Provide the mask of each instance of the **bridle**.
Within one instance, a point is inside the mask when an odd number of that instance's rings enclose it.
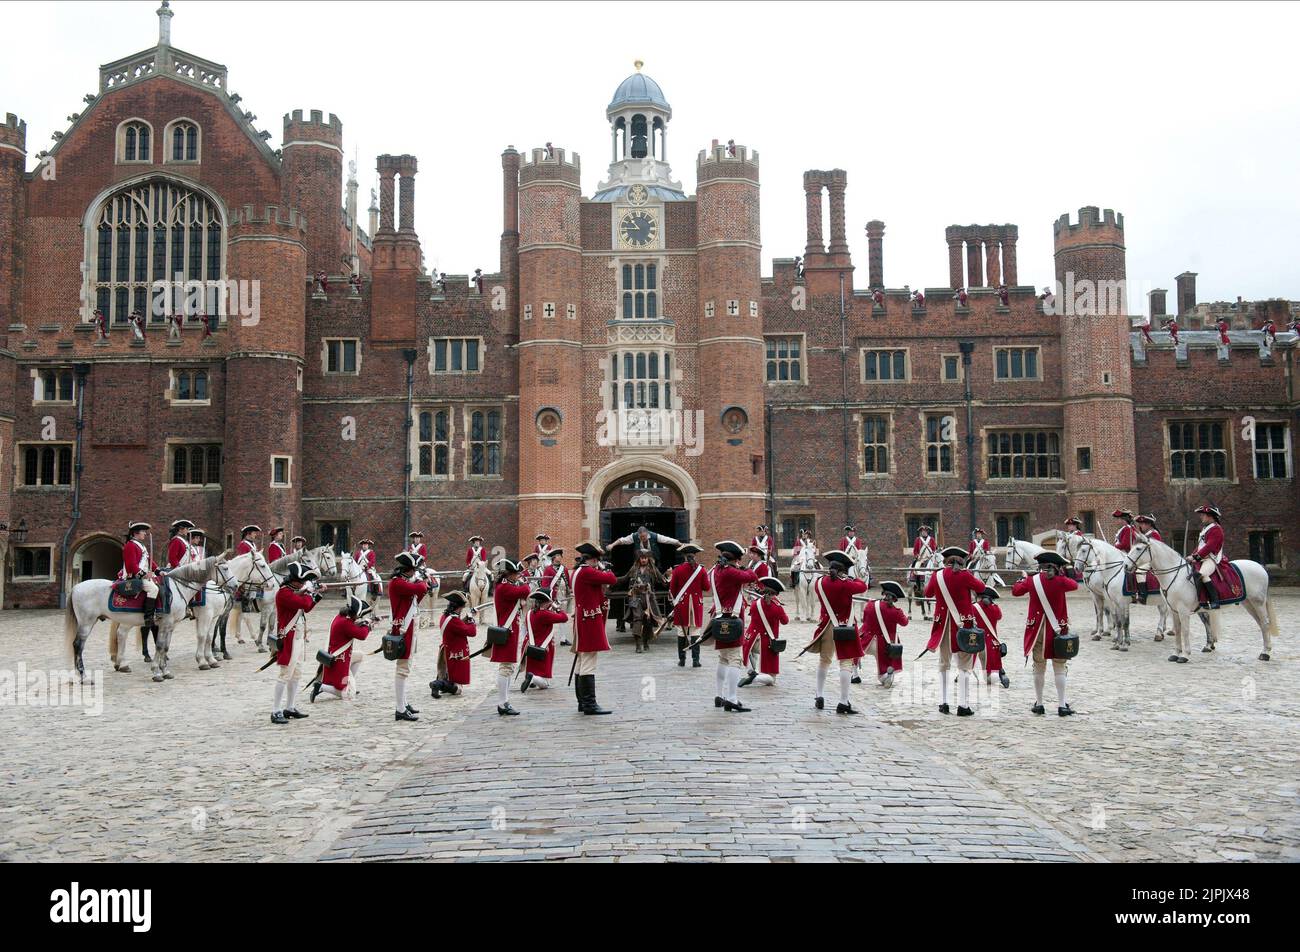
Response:
[[[1161,587],[1161,594],[1165,594],[1181,572],[1186,569],[1189,581],[1193,578],[1193,568],[1191,562],[1184,557],[1180,563],[1170,568],[1159,570],[1148,562],[1147,572],[1155,575]],[[1149,539],[1143,539],[1143,552],[1149,556],[1151,548],[1151,543]],[[1127,557],[1136,567],[1139,556],[1131,549]],[[1171,576],[1166,584],[1162,576]]]
[[[1126,560],[1121,560],[1116,563],[1103,562],[1093,543],[1094,540],[1084,537],[1077,547],[1077,553],[1075,557],[1076,569],[1083,573],[1095,573],[1100,574],[1115,565],[1115,571],[1103,578],[1103,588],[1108,588],[1111,581],[1118,575],[1124,572],[1126,565]],[[1086,548],[1087,556],[1083,556]],[[1067,549],[1070,543],[1066,541]]]

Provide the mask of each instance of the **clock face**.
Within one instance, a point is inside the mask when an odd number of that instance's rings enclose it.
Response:
[[[638,209],[627,212],[621,219],[618,232],[620,244],[625,247],[642,248],[650,246],[657,240],[657,229],[658,225],[656,216],[651,210]]]

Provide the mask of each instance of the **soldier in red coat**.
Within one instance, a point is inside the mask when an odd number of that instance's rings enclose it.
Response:
[[[774,563],[776,552],[775,540],[771,536],[770,528],[764,524],[757,527],[755,536],[751,539],[751,549],[758,548],[762,560]]]
[[[1225,318],[1221,317],[1216,322],[1216,328],[1219,334],[1221,344],[1226,345],[1230,345],[1230,339],[1228,333],[1230,326],[1228,322]]]
[[[978,594],[974,607],[976,625],[986,632],[985,649],[980,655],[981,661],[985,669],[986,684],[991,684],[993,676],[997,675],[1003,688],[1010,688],[1010,680],[1004,669],[1002,659],[1004,650],[998,638],[997,626],[1002,616],[1001,609],[995,604],[998,594],[990,585]]]
[[[931,575],[924,594],[928,598],[934,599],[934,620],[926,651],[938,650],[941,693],[940,713],[949,715],[948,690],[952,655],[956,653],[960,687],[957,716],[970,716],[974,713],[969,704],[969,677],[973,672],[973,656],[959,650],[957,642],[957,628],[971,626],[974,613],[973,596],[984,590],[985,586],[975,575],[965,569],[967,553],[958,547],[951,546],[941,550],[945,566]]]
[[[481,562],[486,564],[489,558],[489,554],[485,546],[483,538],[480,534],[469,537],[465,561],[466,568],[462,578],[464,590],[468,591],[469,580],[474,573],[477,563]]]
[[[553,608],[550,595],[540,588],[529,596],[533,607],[523,616],[523,644],[525,675],[519,693],[524,694],[529,688],[544,689],[550,687],[555,651],[555,638],[554,627],[568,621],[568,614]],[[529,656],[528,651],[529,646],[546,652],[544,659]]]
[[[454,695],[461,693],[461,687],[470,684],[471,668],[469,640],[477,635],[477,624],[462,615],[469,601],[463,592],[452,591],[447,594],[445,608],[438,624],[441,635],[440,658],[446,673],[430,683],[432,697],[439,700],[443,693]]]
[[[715,544],[719,557],[718,564],[708,574],[708,584],[713,596],[713,606],[710,612],[715,618],[743,619],[743,590],[746,585],[757,581],[758,577],[752,570],[740,568],[739,563],[745,551],[737,542],[727,540]],[[743,621],[740,636],[734,641],[715,636],[714,641],[718,661],[715,676],[715,707],[721,707],[730,712],[747,712],[751,710],[739,703],[736,693],[741,678],[742,666]]]
[[[1221,513],[1217,508],[1209,505],[1203,505],[1195,511],[1201,516],[1202,528],[1198,537],[1198,545],[1191,558],[1196,567],[1206,602],[1212,610],[1220,607],[1217,591],[1209,581],[1223,559],[1224,536],[1221,524]]]
[[[119,573],[119,579],[140,579],[145,594],[142,609],[144,623],[141,632],[142,646],[148,659],[147,637],[149,632],[153,631],[156,641],[157,635],[154,618],[159,590],[156,578],[157,566],[153,561],[145,541],[151,529],[150,523],[136,522],[129,525],[122,553],[123,566]]]
[[[609,649],[606,627],[608,604],[606,588],[619,580],[602,560],[605,551],[593,541],[585,541],[575,549],[582,560],[573,573],[572,583],[575,603],[575,631],[572,649],[576,656],[574,668],[576,675],[575,693],[580,711],[585,715],[604,715],[612,712],[600,707],[596,698],[596,667],[599,653]]]
[[[240,529],[240,541],[236,547],[236,556],[258,551],[261,530],[259,526],[251,524]]]
[[[309,716],[296,710],[295,702],[302,664],[306,656],[307,630],[304,616],[312,610],[322,597],[321,593],[311,589],[310,583],[319,577],[314,570],[300,563],[290,565],[284,584],[276,591],[275,604],[277,623],[277,636],[280,640],[280,646],[275,658],[279,671],[275,688],[274,709],[270,719],[273,724],[286,725],[290,719],[300,719]]]
[[[549,559],[549,554],[552,549],[550,542],[550,536],[544,532],[536,535],[535,540],[535,544],[533,552],[537,557],[539,564],[545,564]]]
[[[1276,341],[1276,325],[1273,319],[1270,317],[1265,319],[1261,329],[1265,344],[1270,348],[1274,346]]]
[[[752,604],[749,611],[749,623],[742,646],[743,660],[749,667],[748,673],[738,686],[745,687],[752,683],[762,686],[772,686],[780,672],[780,654],[772,649],[772,642],[779,639],[781,625],[788,623],[789,619],[783,605],[777,597],[785,588],[782,582],[774,576],[763,576],[757,587],[761,594]],[[757,671],[754,665],[757,658]]]
[[[836,708],[837,713],[849,715],[858,713],[850,704],[850,688],[856,662],[864,652],[856,631],[851,639],[843,640],[834,638],[834,628],[851,628],[852,602],[853,596],[867,591],[866,581],[849,577],[848,572],[854,563],[851,555],[841,550],[833,550],[823,555],[829,566],[829,574],[817,578],[813,584],[813,597],[821,612],[814,639],[803,651],[808,651],[817,646],[819,657],[814,705],[817,710],[824,709],[824,689],[832,658],[839,660],[840,700]]]
[[[971,541],[968,550],[969,560],[974,561],[978,558],[991,551],[989,542],[983,529],[976,527],[973,532]]]
[[[883,581],[881,585],[882,597],[868,601],[864,607],[860,633],[860,639],[864,654],[875,656],[879,683],[886,688],[892,688],[895,674],[903,670],[903,657],[891,657],[885,643],[898,643],[897,628],[909,624],[908,615],[896,606],[897,599],[905,597],[903,586],[894,581]]]
[[[1162,326],[1169,334],[1175,346],[1179,345],[1179,327],[1176,320],[1171,318],[1162,321]]]
[[[269,540],[266,549],[265,557],[268,563],[274,562],[288,554],[288,550],[284,546],[283,541],[284,529],[281,527],[274,527],[269,534]]]
[[[408,546],[406,551],[422,560],[427,560],[427,547],[424,542],[424,534],[420,531],[416,530],[408,533]]]
[[[704,593],[709,590],[708,575],[695,559],[702,547],[693,543],[685,543],[678,550],[684,561],[673,567],[669,580],[669,592],[671,600],[673,624],[678,627],[677,648],[679,667],[685,667],[687,645],[691,644],[692,668],[701,668],[699,643],[692,638],[692,633],[703,627],[704,609]]]
[[[532,587],[521,577],[521,564],[505,557],[498,564],[500,574],[493,593],[496,623],[497,627],[509,629],[510,635],[505,643],[491,646],[490,660],[499,666],[496,682],[498,698],[497,713],[502,716],[516,716],[520,712],[509,703],[509,690],[520,654],[519,637],[522,614],[529,610],[526,603]]]
[[[1145,344],[1153,344],[1154,340],[1150,334],[1151,324],[1150,316],[1145,316],[1139,328],[1143,336]]]
[[[1077,583],[1060,573],[1066,561],[1056,552],[1044,552],[1035,557],[1042,568],[1039,572],[1028,574],[1013,585],[1012,594],[1016,596],[1030,596],[1029,609],[1024,638],[1025,657],[1033,656],[1036,702],[1031,711],[1038,716],[1044,714],[1043,695],[1047,659],[1052,660],[1058,701],[1058,714],[1063,717],[1074,713],[1066,701],[1066,680],[1068,660],[1054,658],[1054,636],[1068,632],[1067,593],[1078,588]]]
[[[166,555],[168,568],[175,568],[190,560],[191,549],[188,540],[188,530],[194,529],[194,523],[187,519],[178,519],[171,524],[169,541]]]
[[[404,638],[403,649],[396,661],[394,686],[395,694],[395,721],[418,721],[418,710],[407,703],[407,681],[411,668],[411,660],[415,652],[419,601],[429,592],[429,585],[422,579],[417,577],[419,562],[413,553],[405,551],[396,556],[394,571],[388,586],[388,597],[392,613],[391,635],[401,633]]]
[[[320,677],[314,684],[310,693],[310,700],[314,703],[319,696],[342,699],[345,695],[355,696],[352,674],[353,643],[365,640],[371,632],[370,619],[372,608],[366,601],[350,595],[331,624],[327,651],[334,660],[330,665],[323,665]]]

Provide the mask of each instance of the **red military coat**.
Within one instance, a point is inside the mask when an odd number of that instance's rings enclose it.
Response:
[[[782,604],[776,599],[760,598],[753,603],[750,609],[750,619],[743,643],[742,648],[744,662],[752,667],[750,658],[753,647],[757,644],[759,649],[759,671],[764,674],[773,675],[779,674],[780,655],[770,650],[771,637],[779,637],[780,625],[788,623],[788,617]],[[771,636],[766,632],[769,626],[771,630]],[[763,618],[767,620],[767,627],[764,626]]]
[[[1213,556],[1221,556],[1224,543],[1224,535],[1221,527],[1216,521],[1202,531],[1198,547],[1194,553],[1192,558],[1201,559]]]
[[[541,586],[554,599],[562,580],[566,588],[566,596],[571,593],[571,573],[565,566],[548,563],[542,571],[541,580]]]
[[[986,647],[981,656],[986,672],[992,673],[1003,669],[1001,654],[998,650],[997,626],[1003,616],[1000,608],[997,604],[985,605],[976,602],[974,606],[976,624],[986,632]]]
[[[913,544],[913,554],[914,560],[922,558],[923,553],[927,554],[931,554],[937,551],[938,545],[937,540],[934,536],[922,537],[918,535]]]
[[[874,643],[878,675],[883,675],[889,668],[901,672],[903,665],[903,658],[889,659],[883,641],[897,642],[896,629],[900,626],[908,626],[909,620],[908,615],[896,606],[890,604],[883,599],[875,599],[864,604],[862,625],[859,630],[862,650],[865,655]],[[882,633],[879,621],[884,621],[884,630]],[[880,610],[878,621],[876,610],[877,605]]]
[[[670,596],[677,601],[673,608],[673,620],[676,625],[700,627],[703,623],[704,593],[709,590],[708,574],[702,566],[681,563],[673,567],[669,581]]]
[[[761,538],[754,536],[751,540],[751,545],[759,547],[764,553],[765,557],[769,558],[775,555],[775,546],[774,541],[769,534]]]
[[[408,547],[407,551],[422,558],[427,559],[427,546],[421,543]]]
[[[546,658],[541,660],[525,659],[527,673],[547,679],[551,678],[555,652],[555,642],[552,630],[554,626],[568,621],[568,616],[565,612],[539,608],[528,612],[524,620],[526,632],[525,644],[544,646],[547,653]]]
[[[930,638],[926,650],[935,651],[946,628],[949,632],[951,651],[959,651],[956,642],[956,633],[963,620],[973,616],[973,596],[984,590],[985,585],[970,571],[945,567],[931,574],[924,593],[925,597],[934,599],[934,619]],[[939,577],[942,576],[960,618],[950,619],[947,602],[942,596],[939,586]]]
[[[130,539],[123,545],[123,567],[119,578],[133,578],[139,575],[148,575],[157,570],[157,566],[149,556],[148,550],[143,543]]]
[[[1046,629],[1044,610],[1033,582],[1034,574],[1018,581],[1013,585],[1012,594],[1018,596],[1028,595],[1030,599],[1028,617],[1024,635],[1024,653],[1026,657],[1030,656],[1041,629]],[[1048,602],[1060,623],[1068,624],[1066,594],[1079,588],[1075,581],[1059,574],[1051,579],[1041,576]],[[1044,644],[1044,654],[1047,659],[1053,658],[1053,638],[1057,631],[1047,631]]]
[[[282,544],[278,542],[272,542],[268,544],[265,557],[268,562],[273,562],[285,556],[287,552]]]
[[[295,590],[287,585],[276,590],[275,602],[277,621],[277,632],[283,640],[276,658],[277,665],[288,665],[293,661],[295,654],[295,640],[298,634],[297,627],[294,622],[299,611],[306,613],[311,611],[316,605],[316,600],[308,593],[302,590]]]
[[[853,596],[867,591],[867,584],[864,580],[852,578],[840,578],[833,576],[820,576],[813,582],[812,596],[821,613],[815,631],[818,637],[833,638],[831,627],[850,624]],[[862,657],[864,651],[859,638],[848,641],[836,641],[834,644],[837,660],[850,660]],[[828,615],[822,594],[836,617],[832,620]]]
[[[347,644],[347,648],[337,655],[333,664],[324,668],[322,683],[342,691],[346,688],[349,681],[352,650],[351,641],[366,639],[371,629],[340,613],[332,622],[330,630],[328,650],[332,655]]]
[[[486,550],[482,547],[474,547],[467,548],[465,563],[467,567],[471,566],[476,558],[482,559],[486,562]]]
[[[477,626],[453,613],[443,615],[439,623],[441,630],[442,643],[441,648],[447,671],[448,679],[458,685],[468,685],[471,681],[471,669],[469,639],[477,635]]]
[[[180,565],[187,556],[190,550],[189,545],[183,536],[178,535],[171,538],[168,544],[167,555],[167,563],[170,568],[174,568]]]
[[[758,576],[754,571],[727,565],[709,571],[709,586],[714,595],[714,607],[710,609],[710,614],[735,615],[743,614],[741,592],[744,585],[757,581]]]
[[[374,550],[358,550],[353,556],[354,561],[367,570],[373,570],[376,563],[376,556]]]
[[[856,536],[852,538],[844,535],[839,542],[838,549],[852,556],[860,550],[861,546]]]
[[[489,659],[494,662],[514,664],[518,660],[520,653],[519,638],[521,615],[527,610],[526,606],[518,603],[527,598],[531,590],[529,584],[514,584],[503,581],[496,585],[493,596],[494,600],[496,623],[497,627],[509,627],[512,634],[505,645],[493,645]]]
[[[572,581],[575,604],[575,634],[573,648],[575,653],[597,652],[610,650],[606,631],[606,614],[604,586],[618,583],[618,578],[613,572],[599,569],[585,564],[574,570]]]
[[[236,548],[236,557],[257,551],[255,543],[243,538],[238,544]]]
[[[395,629],[401,625],[413,608],[429,591],[429,587],[425,582],[407,579],[399,575],[389,580],[388,597],[392,613],[393,625]],[[399,659],[409,659],[414,651],[417,618],[412,614],[411,620],[405,630],[405,650]]]
[[[1126,524],[1119,528],[1115,536],[1114,546],[1121,551],[1128,552],[1132,548],[1134,528],[1130,525]]]
[[[990,551],[990,545],[987,539],[981,540],[972,540],[969,545],[968,550],[968,555],[973,555],[977,553],[984,553]]]

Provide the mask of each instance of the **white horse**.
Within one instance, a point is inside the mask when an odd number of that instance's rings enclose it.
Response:
[[[491,571],[485,559],[476,559],[471,567],[468,582],[467,600],[470,611],[476,613],[488,602],[491,577]],[[555,606],[559,610],[563,610],[563,602]],[[567,593],[564,600],[567,601]]]
[[[943,560],[941,554],[937,551],[932,551],[922,559],[913,559],[908,575],[908,579],[911,584],[908,590],[908,615],[911,616],[913,600],[919,602],[922,610],[922,620],[929,619],[929,600],[925,597],[924,593],[931,575],[943,567]]]
[[[1144,555],[1149,558],[1151,572],[1155,575],[1173,616],[1176,652],[1167,659],[1181,664],[1190,660],[1190,617],[1199,608],[1199,588],[1195,577],[1196,571],[1191,562],[1166,544],[1135,531],[1133,548],[1125,555],[1125,568],[1133,570]],[[1257,658],[1263,661],[1271,660],[1272,638],[1278,634],[1277,612],[1269,596],[1269,581],[1267,571],[1259,563],[1249,560],[1232,560],[1231,564],[1240,572],[1246,595],[1243,607],[1260,628],[1264,649]],[[1209,612],[1210,620],[1209,642],[1202,651],[1215,651],[1221,628],[1217,609]]]
[[[996,557],[991,549],[981,549],[968,564],[968,569],[974,573],[984,584],[991,585],[994,589],[1005,587],[1006,583],[997,573]]]
[[[1114,632],[1115,619],[1111,611],[1104,592],[1095,591],[1085,585],[1093,601],[1094,613],[1094,630],[1092,634],[1092,641],[1099,641],[1108,636],[1115,637]],[[1068,560],[1069,544],[1072,533],[1068,533],[1063,530],[1055,530],[1056,551]],[[1019,558],[1024,559],[1024,553],[1030,553],[1031,568],[1022,570],[1031,571],[1038,567],[1033,558],[1047,549],[1019,540],[1018,544],[1024,552]]]
[[[327,575],[334,576],[338,575],[338,560],[331,545],[325,544],[309,550],[305,549],[285,556],[270,564],[269,578],[244,586],[246,598],[258,604],[254,613],[256,620],[248,619],[241,603],[236,603],[229,616],[236,630],[237,643],[244,644],[244,621],[250,621],[256,646],[259,652],[265,652],[267,640],[276,628],[275,596],[281,585],[279,573],[284,572],[289,564],[300,561],[316,570],[323,577]]]
[[[1123,552],[1101,539],[1067,533],[1058,539],[1064,557],[1074,565],[1088,591],[1096,598],[1102,598],[1113,623],[1112,650],[1128,651],[1131,643],[1129,634],[1131,601],[1124,593],[1125,560]],[[1093,641],[1101,641],[1101,635],[1094,632]]]
[[[817,547],[813,544],[805,543],[800,548],[798,554],[792,558],[790,569],[792,574],[798,572],[798,581],[795,586],[796,598],[796,621],[814,621],[814,606],[811,586],[816,574],[821,568]]]
[[[109,652],[116,670],[129,672],[130,668],[122,658],[126,640],[116,637],[121,628],[144,627],[143,612],[109,612],[109,601],[115,580],[89,579],[77,584],[70,594],[65,613],[65,639],[79,677],[85,681],[84,647],[96,623],[111,618],[118,624],[110,629]],[[158,607],[155,614],[157,649],[152,660],[152,679],[157,682],[172,678],[168,655],[171,637],[177,622],[183,620],[187,603],[194,593],[198,584],[205,584],[217,563],[224,560],[225,556],[213,556],[199,562],[189,563],[163,574]],[[227,569],[241,584],[271,574],[264,560],[250,555],[227,561]],[[167,611],[162,611],[164,589],[171,599]]]

